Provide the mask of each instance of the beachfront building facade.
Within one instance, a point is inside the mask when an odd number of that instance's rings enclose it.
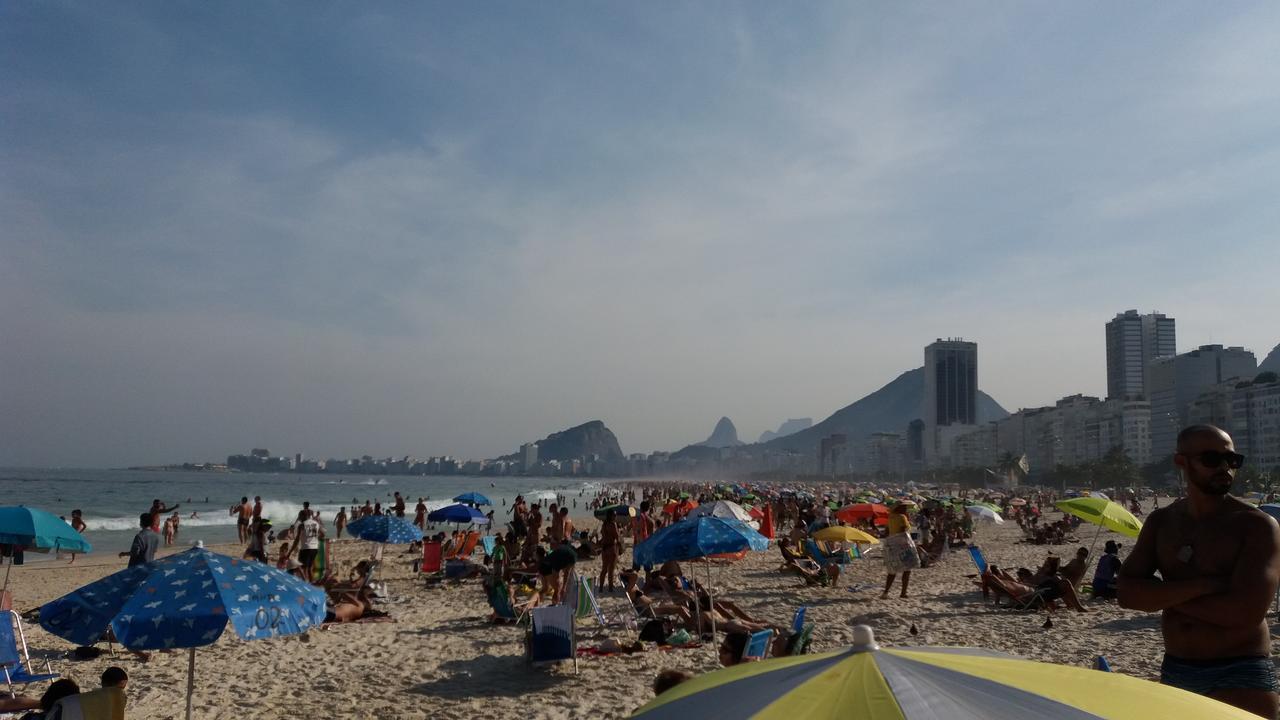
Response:
[[[1151,407],[1151,454],[1153,459],[1162,460],[1172,456],[1178,432],[1189,423],[1191,406],[1200,396],[1214,386],[1233,380],[1252,380],[1257,371],[1257,362],[1254,353],[1241,347],[1225,347],[1221,345],[1204,345],[1193,351],[1172,357],[1153,360],[1148,368],[1149,396]]]
[[[1188,407],[1187,424],[1211,424],[1230,432],[1237,451],[1245,455],[1247,465],[1263,473],[1272,473],[1274,477],[1280,478],[1280,379],[1273,374],[1264,374],[1251,381],[1231,381],[1219,384],[1205,390]]]
[[[1140,314],[1135,310],[1127,310],[1106,324],[1107,399],[1144,398],[1148,396],[1148,369],[1151,362],[1157,358],[1176,355],[1175,319],[1158,313]]]
[[[1099,460],[1115,449],[1121,449],[1133,463],[1141,465],[1150,461],[1149,403],[1139,399],[1102,400],[1093,396],[1073,395],[1058,400],[1054,406],[1019,410],[1004,419],[990,423],[952,439],[949,455],[952,467],[995,467],[1005,455],[1026,456],[1032,478],[1059,465],[1078,465]]]
[[[977,344],[958,338],[945,339],[939,339],[925,347],[924,382],[922,417],[924,424],[924,441],[923,445],[925,464],[930,467],[947,466],[952,439],[976,429],[978,374]]]

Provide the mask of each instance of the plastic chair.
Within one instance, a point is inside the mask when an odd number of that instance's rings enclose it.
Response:
[[[52,672],[51,667],[46,659],[46,674],[32,674],[28,669],[31,663],[20,619],[13,611],[0,612],[0,666],[3,670],[7,685],[11,696],[15,695],[13,688],[14,684],[28,685],[32,683],[58,679],[60,675]]]

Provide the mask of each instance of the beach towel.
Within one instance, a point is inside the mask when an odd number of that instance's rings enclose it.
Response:
[[[126,696],[125,691],[116,687],[108,687],[68,696],[56,702],[47,716],[48,720],[124,720],[125,716]]]
[[[886,537],[882,541],[886,571],[890,574],[898,574],[920,568],[920,560],[918,551],[910,536],[906,533],[897,533]]]
[[[495,551],[497,538],[491,535],[489,536],[484,536],[481,540],[485,556],[493,557]]]
[[[312,578],[324,578],[328,567],[329,547],[329,540],[320,538],[318,551],[312,563]]]

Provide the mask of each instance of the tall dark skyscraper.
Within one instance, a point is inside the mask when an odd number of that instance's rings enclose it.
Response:
[[[1176,355],[1175,336],[1175,319],[1156,313],[1141,315],[1135,310],[1127,310],[1106,324],[1107,378],[1107,399],[1150,398],[1149,368],[1151,361],[1160,357],[1170,357]]]
[[[938,340],[925,348],[925,398],[924,419],[927,428],[957,424],[964,425],[976,425],[977,363],[977,344],[959,339]]]

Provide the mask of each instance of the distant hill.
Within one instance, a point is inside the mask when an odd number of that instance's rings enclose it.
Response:
[[[542,462],[553,460],[571,460],[596,454],[605,461],[616,462],[624,459],[616,435],[601,421],[595,420],[550,435],[538,442],[538,459]]]
[[[1268,371],[1273,372],[1280,373],[1280,344],[1278,344],[1261,363],[1258,368],[1259,372],[1264,372]]]
[[[813,426],[813,419],[807,418],[787,419],[776,432],[767,430],[762,434],[757,442],[762,443],[766,443],[772,440],[794,434],[795,433]]]
[[[914,419],[920,418],[924,391],[924,368],[918,368],[904,373],[882,388],[839,410],[818,424],[785,437],[777,438],[766,443],[765,448],[779,450],[791,450],[808,453],[816,450],[821,438],[836,433],[845,433],[851,443],[876,432],[888,432],[905,433],[907,425]],[[980,425],[1006,417],[1010,414],[987,394],[978,391],[976,419]]]
[[[699,445],[712,448],[733,447],[738,446],[743,444],[738,437],[735,425],[728,417],[722,417],[717,423],[711,435]]]

